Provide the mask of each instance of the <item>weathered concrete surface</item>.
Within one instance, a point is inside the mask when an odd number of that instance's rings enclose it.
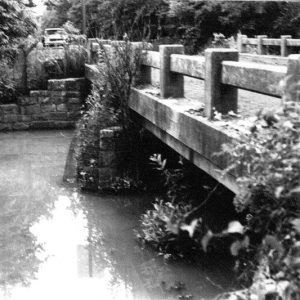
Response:
[[[300,112],[300,84],[299,86],[300,80],[300,56],[299,54],[297,55],[290,55],[289,58],[289,62],[287,70],[287,75],[285,79],[284,90],[285,91],[284,98],[283,100],[287,102],[293,101],[294,102],[295,112],[299,114]]]
[[[252,91],[259,92],[265,94],[274,96],[281,97],[282,93],[279,83],[285,76],[287,68],[283,66],[264,65],[255,63],[226,61],[222,63],[222,75],[221,79],[223,84],[231,85]]]
[[[171,62],[170,71],[174,72],[193,77],[204,79],[205,75],[205,60],[203,56],[192,56],[186,55],[172,54],[171,57]]]
[[[184,47],[181,45],[161,45],[159,47],[160,53],[159,51],[160,57],[160,83],[161,95],[163,98],[174,97],[183,97],[184,93],[183,80],[183,76],[175,73],[170,72],[171,62],[171,54],[184,54]]]
[[[265,48],[263,43],[263,39],[267,37],[266,35],[258,35],[257,38],[257,52],[259,55],[263,55],[265,51]]]
[[[300,46],[300,39],[287,39],[287,46]]]
[[[230,49],[207,49],[205,52],[205,108],[206,116],[211,120],[214,116],[214,111],[226,114],[230,111],[237,112],[238,102],[237,94],[237,90],[234,86],[226,85],[222,84],[221,78],[224,72],[222,68],[222,63],[224,60],[237,61],[238,59],[238,51]]]
[[[220,172],[218,171],[226,166],[226,161],[219,157],[215,157],[213,154],[221,150],[221,144],[230,142],[233,137],[228,135],[205,118],[192,115],[186,112],[188,107],[192,107],[189,101],[182,99],[160,99],[141,90],[133,89],[129,105],[132,110],[144,118],[144,122],[141,118],[141,123],[155,135],[175,150],[222,183],[234,192],[239,191],[233,176],[229,175],[222,177]]]
[[[277,38],[279,39],[275,38],[267,38],[267,36],[264,36],[262,39],[262,45],[267,46],[279,46],[281,43],[281,39]]]
[[[153,51],[145,51],[143,55],[143,64],[150,67],[156,68],[160,68],[160,57],[159,52]]]
[[[290,35],[281,35],[280,46],[280,48],[281,56],[284,57],[288,56],[289,52],[289,50],[287,46],[287,39],[291,39],[293,37]]]
[[[288,58],[287,57],[283,57],[272,55],[261,55],[246,53],[239,53],[239,61],[243,61],[248,62],[265,64],[276,65],[287,66],[288,62]]]

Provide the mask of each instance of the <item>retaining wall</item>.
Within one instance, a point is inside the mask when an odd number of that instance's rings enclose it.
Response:
[[[70,79],[48,80],[48,90],[37,90],[31,91],[29,96],[20,96],[18,100],[18,104],[6,104],[0,105],[0,130],[16,130],[39,129],[57,129],[73,127],[80,116],[85,88],[85,78],[68,78]]]

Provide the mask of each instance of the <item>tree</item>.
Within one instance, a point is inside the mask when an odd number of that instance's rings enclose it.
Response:
[[[12,56],[14,50],[17,46],[20,39],[24,38],[33,33],[36,28],[36,26],[29,13],[23,1],[11,0],[0,0],[0,60],[8,56]],[[31,0],[27,5],[27,6],[31,4]]]
[[[42,23],[42,29],[44,29],[48,27],[59,27],[61,26],[68,21],[68,12],[72,5],[72,1],[66,0],[47,0],[45,3],[47,9],[44,15]],[[74,20],[70,20],[74,23],[75,23]]]

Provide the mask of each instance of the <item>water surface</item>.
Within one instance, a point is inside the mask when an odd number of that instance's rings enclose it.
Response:
[[[211,299],[223,290],[216,282],[217,273],[212,278],[210,272],[203,272],[199,266],[180,263],[168,264],[154,252],[140,248],[135,239],[134,230],[139,228],[139,214],[143,209],[143,198],[139,196],[101,196],[81,194],[76,188],[62,184],[62,179],[69,148],[73,135],[73,131],[37,131],[35,132],[0,133],[0,300],[40,300],[85,299],[89,300],[134,299],[138,300],[151,299],[177,299],[181,295],[193,294],[193,299]],[[185,290],[176,290],[179,281],[185,284]]]

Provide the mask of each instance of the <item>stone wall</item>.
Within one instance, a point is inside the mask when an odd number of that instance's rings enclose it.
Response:
[[[124,155],[125,151],[124,146],[124,141],[122,133],[122,128],[118,126],[114,126],[101,129],[95,129],[95,137],[90,142],[81,149],[80,154],[77,158],[76,175],[83,189],[91,191],[108,191],[112,189],[112,185],[119,179],[123,177],[122,171],[120,168],[120,160]],[[76,153],[75,149],[74,153]]]
[[[70,79],[48,80],[48,90],[35,90],[31,91],[29,96],[21,96],[18,100],[18,104],[6,104],[0,105],[0,130],[15,130],[38,129],[56,129],[74,127],[76,122],[79,118],[85,91],[85,78],[68,78]]]
[[[118,177],[122,176],[121,172],[118,170],[119,160],[122,155],[124,151],[124,145],[122,145],[122,128],[118,126],[114,126],[100,130],[99,137],[99,154],[98,161],[99,189],[104,190],[111,187],[112,182]]]

